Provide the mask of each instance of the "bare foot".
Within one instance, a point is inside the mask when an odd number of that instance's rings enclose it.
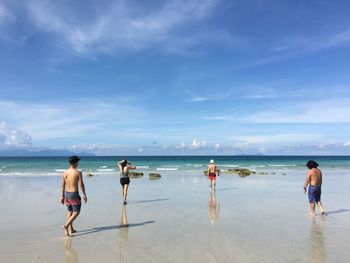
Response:
[[[68,228],[67,226],[63,225],[62,227],[64,230],[65,235],[69,237],[71,237],[71,233],[69,233]]]
[[[75,233],[78,232],[74,229],[72,229],[71,233]]]
[[[125,201],[124,200],[123,205],[126,205],[128,203]]]
[[[325,211],[321,211],[321,216],[324,216],[325,215]]]

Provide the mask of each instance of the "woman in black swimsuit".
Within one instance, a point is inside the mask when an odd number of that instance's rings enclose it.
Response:
[[[121,160],[123,161],[119,161],[118,164],[120,171],[120,182],[122,189],[123,205],[127,204],[126,200],[127,196],[127,193],[130,181],[129,176],[129,170],[136,169],[136,167],[131,165],[127,160]]]

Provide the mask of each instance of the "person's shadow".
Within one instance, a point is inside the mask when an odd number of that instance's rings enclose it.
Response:
[[[170,200],[169,198],[165,198],[161,199],[160,198],[156,199],[145,200],[133,201],[129,201],[128,204],[132,204],[145,203],[158,202],[162,201],[166,201]]]
[[[97,227],[89,229],[78,231],[80,232],[74,235],[75,236],[80,236],[92,234],[99,232],[112,230],[126,228],[138,227],[143,226],[147,224],[151,224],[156,222],[152,220],[151,221],[147,221],[140,223],[123,224],[123,223],[119,225],[113,225],[109,226]]]
[[[65,256],[65,258],[64,263],[79,263],[79,258],[78,254],[72,247],[72,238],[66,238],[64,242]]]
[[[325,215],[337,214],[341,213],[345,213],[350,212],[350,209],[339,209],[337,210],[325,212]]]

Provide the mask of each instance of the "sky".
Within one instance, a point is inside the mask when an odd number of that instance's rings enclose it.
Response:
[[[341,0],[279,1],[257,0],[114,0],[58,0],[0,0],[0,150],[24,149],[34,151],[42,149],[66,149],[76,152],[89,152],[98,155],[226,155],[249,154],[284,155],[350,155],[350,2]]]

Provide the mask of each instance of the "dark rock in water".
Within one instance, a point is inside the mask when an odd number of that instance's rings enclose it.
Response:
[[[149,173],[149,179],[151,180],[160,179],[161,177],[162,176],[158,173]]]
[[[237,168],[233,169],[228,169],[226,172],[230,174],[237,174],[241,177],[245,177],[250,175],[252,174],[256,174],[256,172],[245,168]]]
[[[139,178],[143,177],[144,174],[141,172],[129,172],[129,177],[132,178]]]
[[[205,177],[206,176],[208,176],[208,173],[206,169],[204,172]]]
[[[88,172],[87,177],[93,177],[95,175],[91,173],[89,173]]]

